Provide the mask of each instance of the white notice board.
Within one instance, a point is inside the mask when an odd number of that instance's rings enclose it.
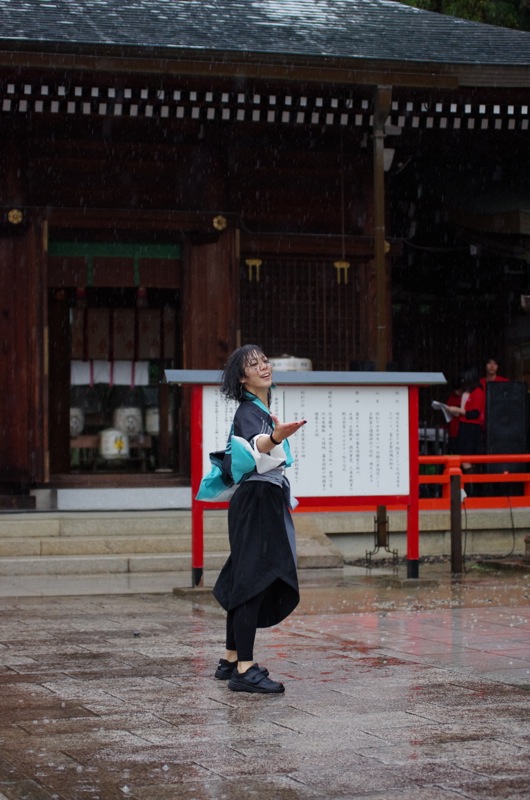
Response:
[[[286,421],[306,419],[308,423],[289,440],[295,463],[287,472],[295,497],[328,497],[409,495],[409,435],[408,390],[407,386],[278,386],[273,392],[271,413]],[[215,386],[203,386],[203,474],[210,470],[208,452],[224,449],[237,404],[226,401]]]

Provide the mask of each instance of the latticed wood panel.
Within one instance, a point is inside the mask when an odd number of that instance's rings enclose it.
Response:
[[[456,380],[465,367],[476,366],[482,375],[489,355],[495,355],[501,362],[503,374],[511,368],[503,359],[506,349],[502,324],[504,311],[499,304],[484,304],[477,300],[472,303],[468,298],[431,298],[429,303],[410,294],[406,301],[401,303],[399,310],[395,311],[393,326],[394,336],[394,353],[400,369],[431,372],[442,371],[450,381]]]
[[[359,266],[352,264],[347,272],[338,272],[331,261],[304,259],[286,259],[272,260],[264,258],[260,267],[250,267],[242,260],[240,277],[241,321],[241,343],[253,342],[261,345],[270,358],[287,354],[311,359],[315,370],[349,370],[352,361],[362,358],[360,351],[361,330]]]
[[[146,309],[126,308],[75,308],[71,309],[72,331],[72,358],[81,360],[94,359],[113,360],[117,359],[134,360],[143,359],[147,360],[170,359],[175,358],[176,344],[176,310],[167,306],[163,308]]]

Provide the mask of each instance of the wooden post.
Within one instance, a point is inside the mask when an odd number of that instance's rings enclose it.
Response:
[[[392,95],[392,86],[377,86],[374,93],[373,152],[374,204],[374,247],[375,263],[376,307],[375,311],[377,336],[376,345],[376,368],[381,371],[386,369],[389,351],[389,333],[387,327],[387,297],[385,251],[385,195],[384,162],[384,128],[391,107]]]
[[[159,438],[158,469],[163,470],[168,470],[170,461],[170,446],[171,448],[169,425],[169,387],[167,383],[159,383],[159,390],[158,402],[159,412]]]
[[[451,572],[455,574],[463,573],[462,542],[461,507],[461,471],[458,467],[457,469],[450,469],[450,513],[451,535]]]
[[[389,539],[388,534],[388,524],[387,509],[385,505],[378,505],[376,513],[376,545],[379,549],[381,547],[388,548]]]

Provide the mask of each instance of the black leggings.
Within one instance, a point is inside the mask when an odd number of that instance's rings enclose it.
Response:
[[[237,607],[228,611],[226,623],[226,649],[237,652],[239,661],[253,661],[253,650],[257,627],[258,614],[265,592],[265,590]]]

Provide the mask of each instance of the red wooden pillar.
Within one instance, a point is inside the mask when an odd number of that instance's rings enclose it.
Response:
[[[202,456],[203,446],[203,386],[194,384],[191,388],[191,482],[192,504],[192,587],[203,586],[204,548],[203,506],[201,502],[195,500],[203,474]]]
[[[409,496],[407,520],[407,578],[419,578],[419,451],[418,436],[419,414],[419,390],[417,386],[409,386],[408,390],[409,404]]]

